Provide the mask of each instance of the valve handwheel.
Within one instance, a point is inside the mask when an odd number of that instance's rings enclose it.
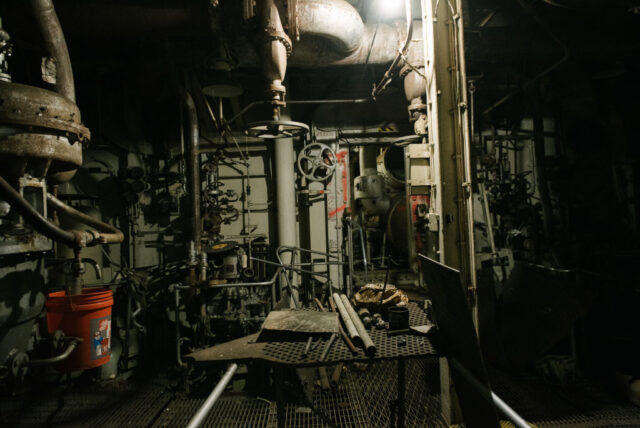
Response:
[[[299,122],[275,120],[271,120],[269,121],[264,121],[251,123],[245,130],[245,133],[249,136],[266,139],[273,139],[297,137],[304,137],[309,131],[309,127],[305,124]]]
[[[303,148],[298,157],[297,163],[299,172],[308,180],[313,181],[324,181],[331,177],[335,170],[336,166],[336,156],[334,151],[327,145],[320,143],[312,143]]]

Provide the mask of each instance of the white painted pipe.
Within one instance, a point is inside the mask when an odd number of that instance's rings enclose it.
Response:
[[[364,347],[367,354],[371,355],[375,354],[376,347],[369,335],[360,318],[353,308],[347,296],[343,294],[340,297],[344,306],[354,325],[362,341]]]
[[[360,341],[360,336],[356,328],[343,303],[339,294],[334,292],[332,296],[336,307],[345,324],[346,329],[348,334],[352,341]]]
[[[296,207],[295,174],[294,168],[295,162],[295,153],[292,138],[283,138],[275,140],[275,168],[277,188],[278,230],[278,244],[281,246],[286,246],[297,247],[296,219]],[[295,307],[295,302],[298,302],[297,281],[295,273],[293,276],[290,300],[291,307]],[[292,257],[294,257],[294,252],[287,252],[282,255],[283,263],[286,265],[292,262]],[[286,281],[281,281],[281,292],[284,292]],[[290,274],[285,268],[284,275]]]

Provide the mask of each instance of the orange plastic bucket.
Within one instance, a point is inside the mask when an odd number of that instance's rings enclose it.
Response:
[[[48,330],[50,334],[58,330],[62,330],[66,336],[75,336],[83,339],[67,359],[58,364],[56,368],[63,371],[70,371],[83,370],[100,366],[108,362],[110,358],[111,332],[111,315],[113,303],[113,295],[111,289],[103,289],[85,288],[80,295],[66,295],[65,291],[50,293],[46,300]]]

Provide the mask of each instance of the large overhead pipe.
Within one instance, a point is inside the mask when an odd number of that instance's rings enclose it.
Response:
[[[52,0],[32,0],[32,6],[47,48],[50,54],[54,58],[56,65],[56,77],[55,90],[62,95],[74,103],[76,102],[74,82],[71,63],[65,38],[56,13],[53,4]]]
[[[191,196],[191,203],[192,239],[195,245],[196,252],[199,252],[201,248],[201,191],[200,168],[199,137],[199,127],[196,107],[193,98],[186,90],[183,95],[183,99],[187,113],[189,128],[190,142],[188,154],[189,182],[189,192]]]
[[[343,0],[298,0],[296,10],[297,31],[301,38],[295,45],[290,60],[290,65],[298,67],[318,67],[334,65],[368,64],[384,64],[393,61],[397,54],[401,41],[405,39],[407,27],[397,27],[384,24],[364,24],[357,10],[350,4]]]

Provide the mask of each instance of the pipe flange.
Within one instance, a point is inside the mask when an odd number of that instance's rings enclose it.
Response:
[[[250,123],[244,132],[249,136],[258,138],[269,139],[288,138],[304,136],[309,133],[309,127],[305,124],[299,122],[275,120]]]

